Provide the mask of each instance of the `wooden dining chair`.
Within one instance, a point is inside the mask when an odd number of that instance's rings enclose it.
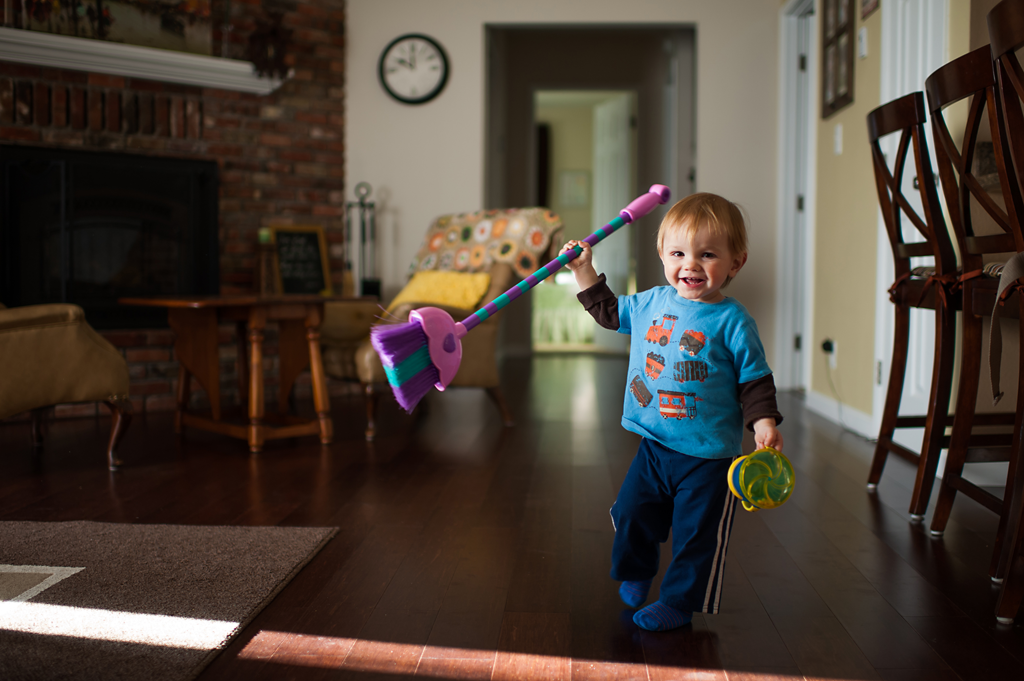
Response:
[[[917,91],[872,110],[867,118],[878,197],[895,264],[895,281],[889,291],[895,314],[893,349],[885,405],[868,481],[869,490],[879,483],[888,454],[893,453],[914,463],[918,468],[910,511],[914,520],[920,520],[927,506],[944,437],[952,385],[955,345],[955,310],[958,298],[952,289],[957,277],[955,252],[943,218],[928,152],[924,127],[926,119],[923,95]],[[927,308],[935,311],[935,339],[932,379],[926,415],[900,416],[908,354],[912,308]],[[924,427],[924,434],[920,450],[916,452],[894,441],[895,429]],[[913,154],[914,185],[920,195],[922,208],[919,214],[902,190],[910,150]],[[882,150],[881,139],[900,133],[899,143],[890,167]],[[923,240],[906,241],[903,225],[904,216]],[[934,266],[926,268],[914,268],[911,258],[932,257]]]
[[[979,462],[1009,462],[1013,469],[1020,442],[1020,423],[1024,391],[1018,391],[1015,413],[976,413],[982,365],[983,317],[992,317],[1002,264],[985,261],[997,257],[1005,261],[1024,248],[1020,225],[1021,195],[1013,169],[1003,162],[1007,149],[1003,130],[990,48],[986,45],[944,65],[925,81],[936,148],[937,165],[950,218],[959,247],[962,266],[961,370],[949,449],[931,525],[932,536],[943,535],[957,493],[965,494],[1001,517],[989,573],[995,582],[1000,580],[1000,548],[1006,525],[1008,497],[999,497],[963,477],[965,464]],[[979,173],[979,135],[986,120],[991,134],[998,179],[998,190]],[[950,105],[968,100],[967,122],[957,144],[943,113]],[[1015,426],[1012,432],[974,435],[975,426]],[[980,216],[987,216],[996,227],[991,234],[982,234]],[[1020,317],[1020,309],[1011,315]]]
[[[1024,71],[1015,53],[1024,46],[1024,0],[1003,0],[992,9],[987,17],[992,57],[995,61],[996,85],[1004,143],[1003,161],[1007,177],[1015,186],[1013,217],[1018,218],[1017,229],[1022,229],[1020,219],[1024,218],[1024,208],[1017,202],[1024,193],[1020,183],[1024,178],[1024,114],[1021,109],[1024,98]],[[1004,495],[1004,511],[1000,525],[1002,539],[996,571],[996,576],[1004,579],[996,605],[996,619],[1003,624],[1012,624],[1024,596],[1024,466],[1022,462],[1024,442],[1020,434],[1024,426],[1021,392],[1024,393],[1024,351],[1021,351],[1018,367],[1018,399],[1015,431],[1018,435]],[[1018,312],[1024,320],[1024,292],[1017,291]]]

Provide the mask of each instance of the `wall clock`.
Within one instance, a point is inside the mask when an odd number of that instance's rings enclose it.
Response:
[[[378,74],[382,85],[387,93],[395,99],[406,104],[422,104],[434,99],[443,89],[448,79],[449,67],[447,56],[440,44],[430,37],[420,34],[406,34],[396,38],[387,45],[381,54],[378,66]]]

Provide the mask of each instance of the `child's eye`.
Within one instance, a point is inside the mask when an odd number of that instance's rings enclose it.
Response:
[[[706,259],[713,259],[717,257],[714,253],[709,252],[705,252],[702,256]]]

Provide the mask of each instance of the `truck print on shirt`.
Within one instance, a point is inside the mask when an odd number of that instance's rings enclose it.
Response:
[[[641,407],[646,407],[651,403],[653,396],[640,376],[638,375],[634,377],[629,386],[629,390]]]
[[[677,382],[698,381],[703,383],[708,375],[708,368],[706,362],[699,360],[693,361],[684,361],[676,362],[674,366],[674,378]]]
[[[673,329],[678,317],[670,314],[664,314],[662,319],[659,323],[657,320],[653,321],[647,332],[645,339],[646,341],[657,344],[664,347],[670,342]]]
[[[702,351],[706,343],[706,339],[703,333],[692,330],[686,330],[683,334],[680,343],[680,349],[691,356],[695,356]]]
[[[676,419],[680,420],[684,418],[692,419],[696,418],[696,403],[703,400],[697,397],[695,393],[688,393],[660,390],[658,391],[659,403],[659,411],[662,417],[666,419]]]
[[[665,367],[665,358],[655,352],[651,352],[647,354],[644,374],[645,373],[650,379],[657,379]]]

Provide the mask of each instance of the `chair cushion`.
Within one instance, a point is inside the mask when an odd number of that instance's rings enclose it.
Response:
[[[490,272],[455,272],[434,270],[417,272],[386,309],[391,312],[402,303],[411,302],[429,305],[439,305],[471,310],[476,308],[489,289],[491,278]]]

